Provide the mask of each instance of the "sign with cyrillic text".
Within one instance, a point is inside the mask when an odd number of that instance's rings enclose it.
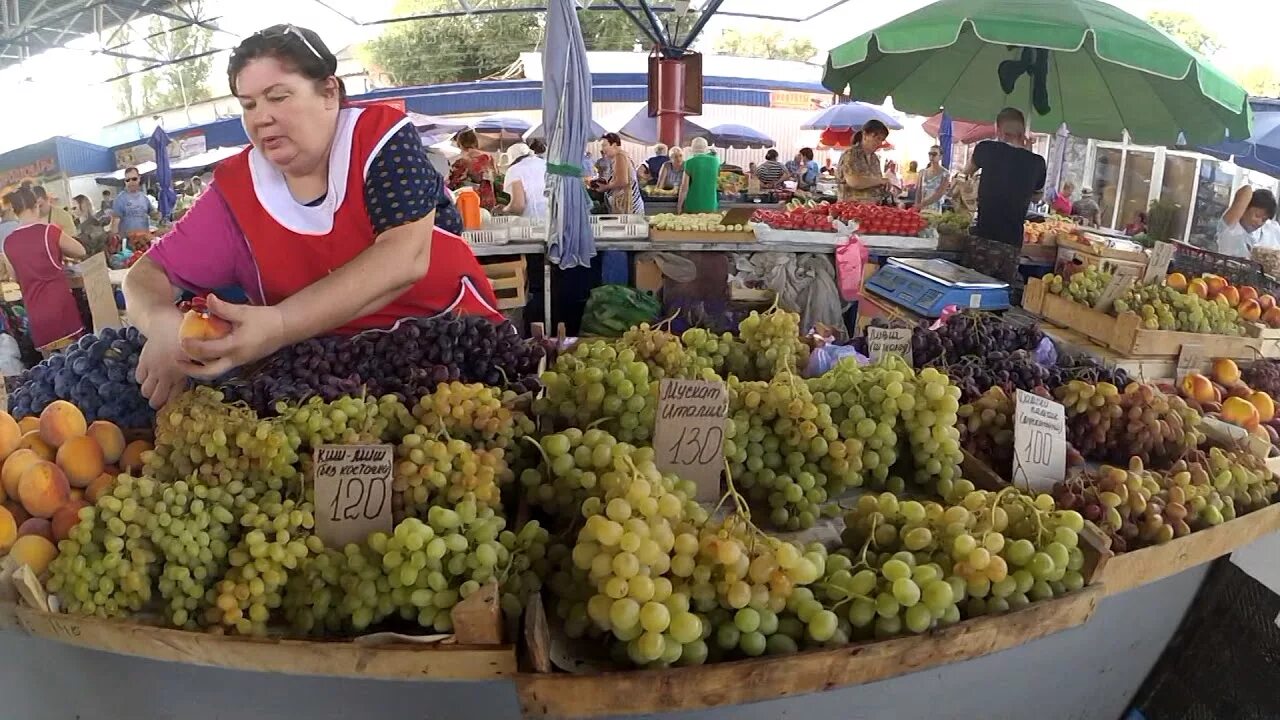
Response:
[[[660,381],[654,436],[657,467],[661,470],[672,472],[695,483],[698,502],[710,502],[719,498],[721,472],[724,468],[724,441],[728,402],[727,390],[723,382],[698,380],[664,379]]]
[[[313,454],[314,466],[316,532],[328,548],[340,549],[351,543],[363,543],[371,533],[393,531],[392,494],[394,447],[388,444],[373,445],[323,445],[316,447]]]
[[[868,327],[866,332],[869,358],[874,362],[878,362],[885,357],[896,354],[902,356],[908,366],[913,366],[912,341],[913,332],[912,328],[902,327]]]
[[[1060,403],[1022,390],[1017,390],[1014,423],[1014,463],[1012,477],[1014,485],[1035,492],[1049,492],[1054,484],[1064,479],[1066,467],[1065,410]]]

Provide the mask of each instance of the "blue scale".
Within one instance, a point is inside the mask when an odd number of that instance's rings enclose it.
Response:
[[[943,259],[891,258],[866,281],[866,289],[920,315],[928,317],[939,317],[946,306],[953,304],[963,309],[1001,310],[1009,308],[1009,285],[1004,282]]]

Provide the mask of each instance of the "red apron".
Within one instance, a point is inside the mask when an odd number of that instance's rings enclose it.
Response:
[[[270,169],[263,157],[252,158],[252,147],[220,164],[215,171],[215,180],[248,242],[259,272],[265,303],[276,304],[341,267],[373,244],[376,238],[365,204],[365,170],[390,136],[406,121],[404,114],[388,106],[343,109],[329,167],[331,215],[320,208],[305,208],[290,199],[279,172]],[[425,276],[384,308],[349,323],[335,332],[347,334],[373,328],[387,328],[404,317],[428,317],[447,312],[482,315],[496,322],[502,320],[492,288],[479,262],[462,238],[437,227],[433,232],[429,267]]]

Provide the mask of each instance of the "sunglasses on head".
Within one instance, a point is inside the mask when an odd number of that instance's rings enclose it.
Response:
[[[280,37],[287,38],[291,36],[298,38],[315,57],[323,61],[324,58],[311,43],[300,29],[290,23],[282,26],[277,26],[260,31],[260,35],[265,38]]]
[[[932,151],[927,154],[931,157],[935,157],[939,155],[939,153],[937,152]]]

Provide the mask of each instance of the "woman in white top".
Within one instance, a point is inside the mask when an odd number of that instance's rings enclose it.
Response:
[[[502,189],[511,197],[507,205],[498,209],[500,213],[510,215],[519,215],[526,218],[544,218],[547,214],[547,206],[545,194],[546,160],[537,156],[526,144],[518,143],[507,150],[508,165]]]
[[[1220,220],[1216,240],[1218,253],[1249,259],[1251,250],[1254,246],[1280,248],[1280,226],[1275,221],[1277,205],[1274,195],[1269,190],[1256,190],[1246,184],[1238,190],[1231,204]]]

